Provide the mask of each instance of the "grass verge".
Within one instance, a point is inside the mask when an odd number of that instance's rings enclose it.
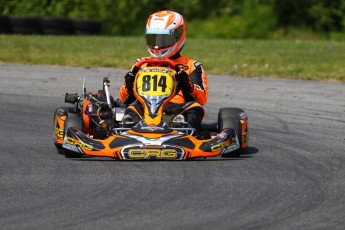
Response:
[[[318,40],[307,41],[291,40],[238,40],[216,39],[188,39],[182,53],[203,63],[208,73],[256,77],[280,77],[298,79],[332,80],[345,82],[345,42]],[[0,35],[0,61],[14,63],[95,67],[115,67],[128,69],[136,58],[148,55],[143,37],[117,37],[95,36],[34,36]]]

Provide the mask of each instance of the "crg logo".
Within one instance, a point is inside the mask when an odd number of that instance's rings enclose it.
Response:
[[[88,144],[86,144],[78,140],[76,140],[70,137],[67,137],[66,142],[66,144],[69,144],[80,148],[86,150],[93,150],[93,146]]]
[[[137,160],[182,160],[184,155],[184,150],[182,149],[173,147],[169,148],[140,148],[132,147],[134,148],[129,148],[122,150],[122,155],[124,160],[130,160],[128,159]]]
[[[177,157],[177,153],[176,150],[172,149],[130,149],[128,152],[128,156],[132,159],[152,159],[150,158],[157,159],[174,159]]]

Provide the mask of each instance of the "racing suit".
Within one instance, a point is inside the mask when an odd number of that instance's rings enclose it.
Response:
[[[181,89],[169,102],[166,106],[164,110],[165,113],[174,115],[181,114],[185,117],[185,119],[192,127],[196,129],[197,133],[202,131],[201,124],[204,115],[204,111],[203,107],[206,103],[208,99],[208,87],[206,74],[201,63],[183,56],[178,53],[169,59],[176,63],[179,69],[184,71],[188,74],[189,82],[191,87],[188,93],[184,93]],[[137,103],[132,103],[127,109],[125,113],[131,115],[133,118],[135,123],[139,121],[142,117],[143,112],[143,108],[141,104]],[[126,104],[126,102],[131,95],[130,91],[124,83],[120,89],[119,93],[119,97],[120,101]],[[132,68],[132,72],[136,70],[134,66]],[[142,59],[137,59],[136,62],[140,61]],[[137,73],[133,73],[134,75]]]

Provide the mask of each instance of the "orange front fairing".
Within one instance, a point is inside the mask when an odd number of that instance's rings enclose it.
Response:
[[[174,131],[167,133],[143,133],[132,131],[121,134],[115,134],[104,140],[93,139],[89,137],[76,128],[70,128],[66,134],[63,147],[69,150],[92,156],[112,157],[121,160],[184,160],[201,157],[212,157],[220,155],[224,150],[224,149],[237,148],[238,146],[237,138],[233,129],[226,129],[215,137],[208,140],[197,140],[192,136]]]
[[[160,123],[162,119],[163,109],[166,103],[175,95],[176,87],[175,78],[174,80],[175,71],[165,67],[145,67],[138,72],[136,79],[134,83],[134,95],[143,106],[144,110],[144,114],[143,119],[147,124],[156,126]]]

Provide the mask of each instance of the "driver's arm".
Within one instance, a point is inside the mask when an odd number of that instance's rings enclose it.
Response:
[[[191,94],[196,101],[203,106],[204,105],[205,105],[208,99],[208,88],[207,77],[202,65],[202,64],[199,63],[194,61],[190,67],[191,67],[191,71],[189,75],[190,81],[193,85],[193,89],[191,93]]]

